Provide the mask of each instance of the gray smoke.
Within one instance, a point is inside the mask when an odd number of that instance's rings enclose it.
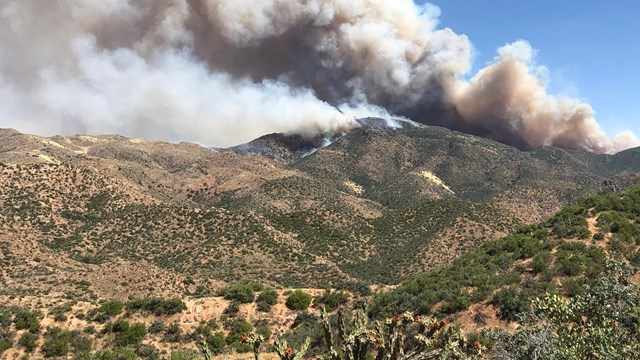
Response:
[[[0,81],[0,125],[36,133],[113,133],[174,141],[187,140],[215,146],[234,145],[270,132],[292,132],[309,135],[340,132],[355,126],[354,116],[404,116],[423,123],[442,125],[526,148],[549,145],[600,152],[613,152],[639,144],[631,133],[608,138],[596,123],[592,107],[575,100],[546,94],[541,68],[536,66],[533,51],[526,42],[519,41],[501,48],[495,62],[468,81],[461,80],[470,71],[472,48],[467,37],[446,29],[437,29],[439,9],[431,5],[419,6],[408,0],[59,0],[1,0],[0,9]]]

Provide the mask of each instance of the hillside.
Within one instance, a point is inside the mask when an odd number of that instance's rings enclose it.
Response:
[[[48,358],[73,353],[80,359],[113,359],[157,358],[171,354],[171,358],[202,359],[202,353],[225,354],[220,358],[250,358],[234,354],[252,351],[247,339],[260,335],[257,349],[264,359],[280,359],[269,344],[274,339],[287,339],[294,352],[303,347],[304,339],[309,339],[309,355],[327,354],[328,350],[323,342],[327,324],[338,323],[346,334],[360,340],[359,329],[367,329],[361,340],[366,353],[384,353],[386,341],[394,341],[387,329],[401,328],[405,351],[425,353],[451,351],[461,358],[476,359],[504,357],[528,360],[533,352],[547,358],[587,358],[594,356],[609,358],[632,359],[640,349],[638,334],[640,295],[638,272],[640,268],[640,184],[618,194],[601,194],[580,199],[575,205],[567,206],[543,222],[522,227],[506,237],[489,241],[462,255],[451,263],[421,274],[393,289],[362,298],[340,292],[305,290],[314,296],[311,309],[308,302],[298,309],[290,302],[295,291],[270,289],[257,282],[227,286],[214,294],[192,294],[181,299],[131,298],[126,301],[66,301],[36,296],[0,296],[0,302],[17,306],[0,306],[0,354],[19,356],[27,352]],[[331,311],[350,300],[355,309],[365,299],[369,300],[366,310],[371,320],[360,320],[362,328],[345,325],[338,318],[358,315],[359,309],[351,315],[339,309],[333,321],[325,320],[319,309],[324,306]],[[372,333],[381,338],[380,342],[367,338]],[[191,279],[185,279],[185,285],[191,284]],[[420,346],[425,337],[430,341]],[[97,350],[94,356],[85,354]]]
[[[278,286],[341,287],[356,289],[372,284],[393,284],[421,272],[446,263],[490,239],[502,236],[524,224],[540,221],[583,194],[615,190],[634,182],[640,151],[634,149],[614,156],[586,154],[545,147],[528,153],[488,140],[434,127],[409,125],[392,128],[370,118],[360,127],[296,160],[294,155],[274,155],[268,147],[309,149],[297,136],[279,135],[275,143],[262,141],[264,156],[239,155],[235,150],[212,150],[192,144],[172,144],[113,136],[36,137],[9,130],[0,130],[0,176],[1,231],[3,295],[25,294],[88,299],[151,295],[181,296],[193,292],[197,284],[213,290],[225,283],[258,279]],[[187,276],[194,278],[194,286],[181,285]]]

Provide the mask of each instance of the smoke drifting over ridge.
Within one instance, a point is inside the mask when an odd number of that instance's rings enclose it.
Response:
[[[61,0],[4,0],[0,6],[0,82],[0,125],[37,133],[115,133],[174,141],[185,140],[218,146],[230,146],[270,132],[293,132],[312,135],[324,132],[340,132],[355,126],[354,116],[398,114],[423,123],[440,125],[466,132],[481,135],[525,149],[545,145],[608,153],[639,145],[636,137],[628,132],[609,139],[597,124],[591,106],[569,98],[546,94],[543,68],[535,65],[535,53],[526,41],[517,41],[500,49],[494,62],[467,81],[462,79],[471,69],[472,46],[466,36],[437,27],[439,10],[432,5],[418,6],[410,0]]]

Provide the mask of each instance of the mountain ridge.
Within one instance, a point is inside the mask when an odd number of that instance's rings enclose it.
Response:
[[[503,144],[441,128],[406,124],[400,128],[388,126],[385,120],[365,119],[362,126],[334,139],[330,144],[294,161],[288,155],[279,160],[264,156],[246,156],[229,149],[215,151],[190,143],[173,144],[111,135],[105,136],[39,137],[8,130],[0,130],[0,161],[3,165],[0,197],[3,203],[3,245],[18,260],[32,259],[40,254],[55,254],[88,273],[110,272],[103,268],[116,259],[132,264],[144,260],[144,271],[164,273],[166,294],[180,294],[182,288],[170,285],[189,274],[207,286],[262,277],[275,284],[307,286],[323,284],[392,283],[451,260],[488,239],[503,236],[519,226],[544,219],[570,201],[588,193],[616,190],[637,180],[634,163],[640,152],[636,148],[619,155],[600,155],[550,148],[524,152]],[[96,295],[117,291],[109,282],[94,284]],[[52,286],[34,281],[36,292],[46,291]],[[28,247],[35,255],[26,255],[19,247]],[[314,279],[303,274],[323,273]],[[353,254],[361,254],[357,262],[350,259]],[[213,253],[220,262],[209,261]],[[185,262],[189,253],[194,263]],[[233,266],[244,262],[242,270]]]

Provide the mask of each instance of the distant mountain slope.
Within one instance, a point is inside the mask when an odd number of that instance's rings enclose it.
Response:
[[[492,238],[503,236],[522,225],[542,220],[572,200],[589,193],[616,190],[636,182],[640,152],[637,148],[613,156],[582,153],[550,148],[526,152],[488,140],[435,127],[417,126],[409,121],[396,124],[378,119],[361,119],[361,127],[328,141],[288,135],[268,135],[243,148],[212,150],[189,143],[172,144],[113,136],[38,137],[0,129],[0,244],[6,293],[94,294],[99,297],[109,294],[145,293],[181,294],[186,288],[181,282],[188,276],[203,286],[216,287],[223,282],[257,279],[288,286],[351,286],[361,283],[394,283],[452,260]],[[44,274],[58,273],[54,282]],[[77,287],[87,278],[91,285]]]

